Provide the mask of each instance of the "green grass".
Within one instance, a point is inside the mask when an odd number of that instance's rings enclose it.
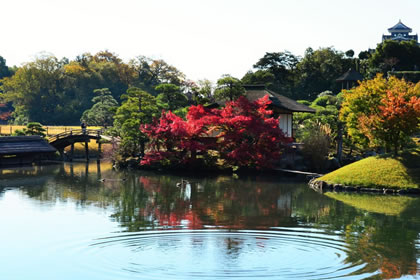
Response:
[[[373,195],[369,194],[350,194],[342,193],[326,192],[325,195],[334,199],[341,201],[346,204],[362,210],[388,215],[400,215],[407,207],[409,205],[416,200],[420,199],[406,196]]]
[[[420,188],[420,147],[408,150],[404,152],[399,156],[395,158],[389,155],[385,156],[381,156],[369,157],[353,163],[336,170],[317,179],[320,180],[325,181],[331,184],[339,184],[375,188],[389,187],[390,188]]]

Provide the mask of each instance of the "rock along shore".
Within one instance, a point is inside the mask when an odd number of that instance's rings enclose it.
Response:
[[[389,194],[412,195],[420,195],[420,189],[408,188],[403,189],[395,188],[384,187],[376,188],[372,188],[356,186],[348,186],[340,184],[330,184],[326,182],[321,180],[317,180],[317,178],[314,178],[309,181],[309,187],[313,189],[318,192],[322,193],[330,191],[339,192],[353,192],[368,193]]]

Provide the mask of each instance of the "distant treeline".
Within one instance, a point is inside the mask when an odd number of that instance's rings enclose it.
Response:
[[[4,58],[0,56],[0,121],[21,124],[33,121],[51,125],[58,124],[63,125],[78,124],[84,112],[92,107],[96,89],[108,89],[118,104],[122,103],[121,97],[131,88],[135,87],[156,97],[160,94],[166,95],[157,100],[159,108],[176,109],[191,104],[212,102],[219,98],[227,98],[222,94],[217,94],[227,84],[222,82],[213,85],[209,80],[191,81],[180,70],[164,61],[140,56],[124,63],[117,54],[107,51],[101,51],[94,55],[87,53],[77,56],[73,61],[66,58],[59,59],[51,55],[40,55],[33,61],[24,64],[20,67],[8,67]],[[350,68],[356,69],[363,74],[365,78],[372,78],[378,73],[386,74],[390,71],[418,71],[420,66],[420,48],[415,41],[401,42],[387,41],[378,45],[375,50],[362,51],[356,58],[353,50],[342,52],[330,47],[315,50],[308,48],[302,58],[287,51],[267,53],[253,65],[253,70],[239,80],[226,75],[221,79],[231,78],[230,86],[234,80],[239,84],[263,84],[274,91],[297,100],[313,101],[320,92],[329,91],[335,94],[341,90],[341,85],[335,80]],[[186,101],[177,98],[171,99],[172,94],[182,94]],[[408,77],[417,79],[418,75],[404,73]]]

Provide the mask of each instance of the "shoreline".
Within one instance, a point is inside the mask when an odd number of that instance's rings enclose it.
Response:
[[[331,192],[337,192],[360,193],[374,193],[378,194],[405,195],[420,195],[420,189],[410,188],[396,188],[383,186],[376,188],[365,187],[359,186],[348,186],[340,184],[331,184],[325,181],[317,180],[317,178],[312,178],[308,184],[310,188],[320,193]]]

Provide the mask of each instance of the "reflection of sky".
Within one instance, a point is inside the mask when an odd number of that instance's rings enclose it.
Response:
[[[58,276],[60,271],[64,272],[72,268],[72,264],[77,263],[74,259],[66,259],[64,252],[81,250],[90,240],[100,234],[117,230],[117,225],[111,222],[108,217],[110,213],[101,208],[91,207],[77,207],[75,203],[70,200],[68,202],[32,200],[17,189],[7,191],[0,199],[0,221],[2,225],[0,232],[1,252],[0,257],[1,279],[65,279]]]

